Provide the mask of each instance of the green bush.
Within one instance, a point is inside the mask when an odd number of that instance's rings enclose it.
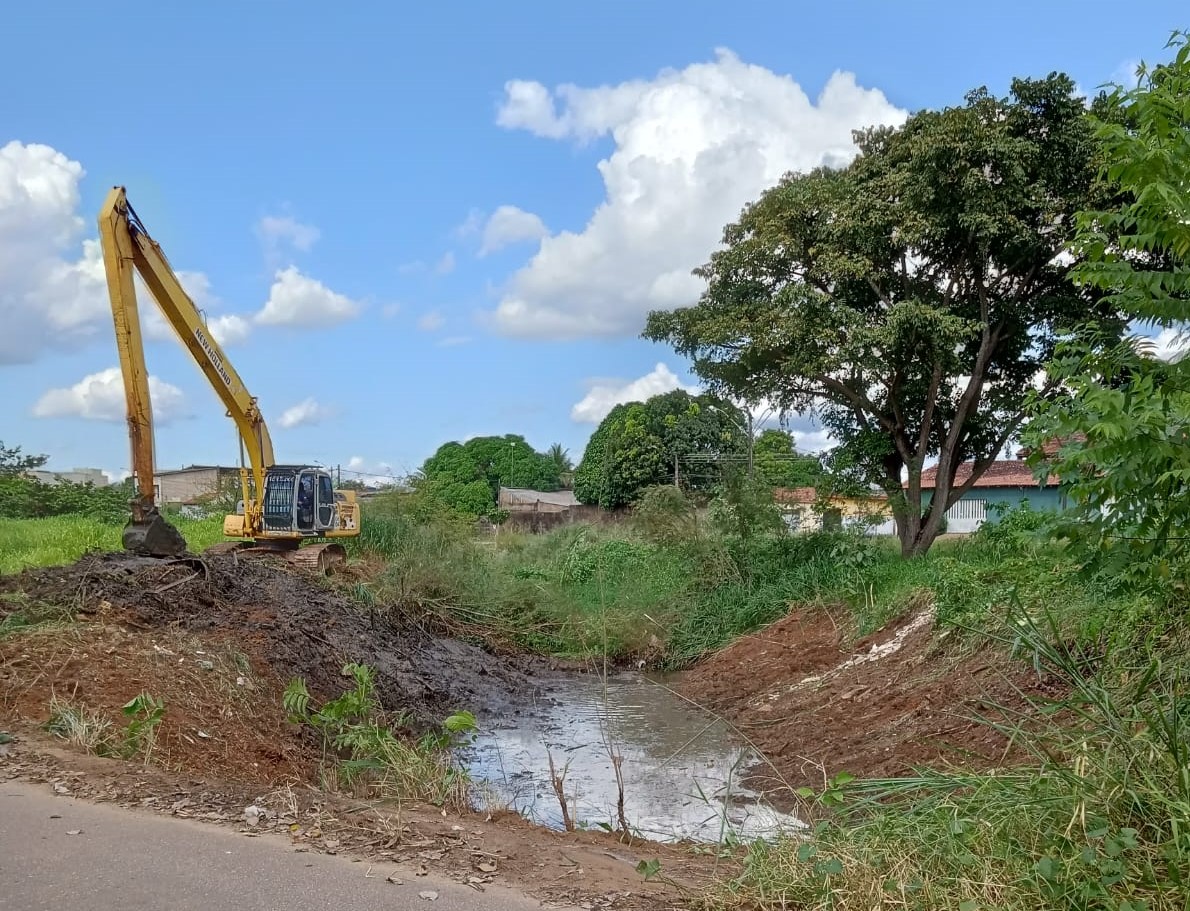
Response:
[[[694,504],[688,494],[677,487],[668,484],[646,488],[631,509],[636,527],[647,540],[661,544],[671,544],[691,539],[697,534],[697,514]]]
[[[79,484],[67,482],[48,484],[19,475],[0,476],[0,518],[24,519],[71,515],[85,516],[110,524],[123,524],[128,518],[131,489],[125,484],[97,487],[91,484]]]

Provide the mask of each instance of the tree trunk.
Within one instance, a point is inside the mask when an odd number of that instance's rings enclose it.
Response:
[[[940,522],[919,522],[916,535],[911,538],[901,536],[902,557],[908,559],[924,556],[935,541],[939,533],[940,526]]]
[[[922,502],[922,491],[920,481],[921,467],[909,466],[910,479],[906,487],[901,491],[904,498],[903,516],[896,516],[898,533],[903,558],[908,559],[915,558],[926,554],[938,536],[942,518],[946,510],[944,499],[939,510],[936,487],[928,509],[923,515]],[[948,491],[950,485],[945,485]]]

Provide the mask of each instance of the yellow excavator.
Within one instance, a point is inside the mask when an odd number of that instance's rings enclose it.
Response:
[[[135,490],[130,519],[123,532],[124,549],[149,556],[176,557],[186,552],[187,544],[180,532],[163,517],[156,501],[152,410],[133,273],[138,272],[164,317],[214,389],[235,424],[240,438],[240,479],[242,499],[235,514],[225,516],[223,535],[238,540],[215,545],[206,552],[239,550],[276,555],[324,573],[346,560],[346,550],[334,540],[360,534],[359,506],[353,491],[335,490],[330,473],[319,466],[276,464],[270,435],[260,409],[207,327],[200,311],[186,293],[158,244],[152,239],[128,202],[124,186],[111,189],[99,214],[99,232],[125,392]]]

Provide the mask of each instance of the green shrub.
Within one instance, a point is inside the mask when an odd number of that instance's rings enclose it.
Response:
[[[128,519],[131,490],[126,484],[97,487],[91,484],[79,484],[67,482],[48,484],[19,475],[0,476],[0,518],[25,519],[69,515],[86,516],[108,524],[122,524]]]
[[[344,666],[341,673],[352,680],[352,687],[316,708],[303,678],[292,678],[283,695],[282,704],[289,721],[315,730],[321,738],[324,782],[351,788],[364,788],[387,798],[422,800],[456,809],[467,808],[468,775],[451,760],[450,749],[476,729],[476,718],[468,711],[457,712],[444,719],[439,730],[427,732],[420,737],[397,736],[406,719],[386,717],[375,698],[375,671],[368,665],[351,662]]]
[[[644,538],[657,544],[672,544],[691,539],[698,534],[696,507],[686,492],[672,485],[659,485],[645,489],[631,509],[635,525]]]

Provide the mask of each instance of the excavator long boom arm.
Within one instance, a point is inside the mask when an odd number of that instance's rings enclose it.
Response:
[[[210,383],[236,425],[247,453],[256,493],[256,502],[251,504],[245,476],[244,508],[259,510],[266,471],[275,463],[271,438],[255,398],[249,392],[206,325],[202,315],[181,284],[158,244],[152,239],[129,204],[124,187],[112,188],[99,214],[99,230],[126,399],[133,468],[138,493],[133,505],[133,521],[145,522],[156,515],[152,410],[133,273],[139,273],[161,312]]]

